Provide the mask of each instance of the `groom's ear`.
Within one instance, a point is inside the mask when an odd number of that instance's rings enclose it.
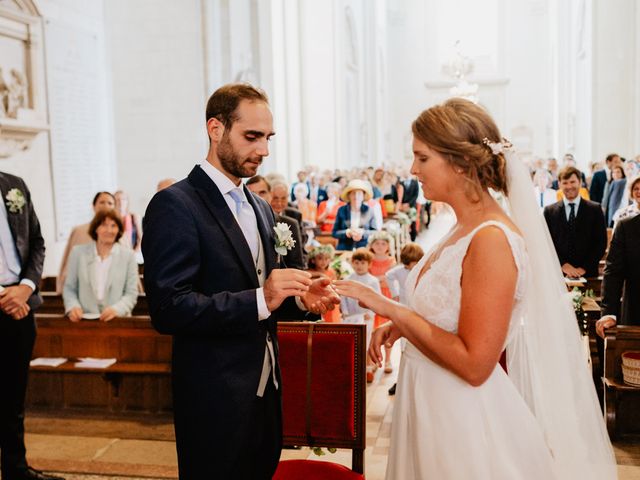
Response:
[[[224,134],[225,129],[224,124],[214,117],[211,117],[207,122],[207,129],[210,140],[214,143],[219,143],[222,138]]]

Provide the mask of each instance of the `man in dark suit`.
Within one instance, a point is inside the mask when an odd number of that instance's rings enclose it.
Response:
[[[600,336],[604,336],[604,329],[612,327],[618,323],[622,325],[640,325],[640,248],[640,215],[620,220],[615,228],[606,262],[602,285],[601,319],[596,323],[596,328]]]
[[[305,264],[303,256],[303,244],[299,224],[297,220],[288,216],[275,213],[275,219],[276,223],[282,222],[287,224],[292,232],[292,236],[296,243],[283,260],[288,268],[305,269]],[[268,181],[262,175],[255,175],[247,180],[246,185],[248,189],[270,204],[271,202],[271,187]]]
[[[156,194],[147,209],[142,249],[145,257],[145,284],[152,322],[161,333],[173,334],[173,358],[172,365],[174,416],[180,480],[227,479],[271,479],[278,464],[282,442],[280,381],[276,321],[280,318],[304,318],[301,306],[314,313],[320,313],[340,302],[327,281],[311,281],[309,272],[279,268],[278,242],[274,230],[274,215],[269,205],[242,185],[241,179],[253,176],[268,153],[268,140],[273,134],[273,121],[266,94],[245,83],[222,86],[208,100],[206,115],[210,146],[206,161],[193,169],[187,178]]]
[[[2,202],[0,210],[0,284],[3,288],[0,294],[0,424],[0,447],[2,479],[7,480],[55,480],[61,478],[42,473],[29,467],[26,460],[26,450],[24,440],[24,405],[30,360],[36,336],[36,328],[33,312],[43,302],[36,289],[40,282],[45,253],[44,241],[27,186],[21,178],[0,172],[0,187]]]
[[[604,190],[608,190],[607,186],[611,181],[611,168],[615,165],[621,163],[620,155],[613,153],[608,155],[607,156],[605,162],[605,168],[595,172],[592,178],[589,194],[591,201],[602,204],[604,198],[607,192]]]
[[[598,264],[605,251],[607,238],[604,215],[599,205],[594,202],[582,199],[579,194],[581,183],[579,170],[573,167],[566,167],[559,174],[559,185],[564,195],[563,200],[544,208],[544,214],[564,275],[571,278],[577,278],[582,276],[593,277],[598,276]]]
[[[271,199],[270,203],[273,210],[276,215],[283,215],[295,219],[300,230],[303,249],[306,244],[308,239],[308,235],[303,225],[302,214],[298,209],[290,205],[288,199],[289,189],[286,183],[277,180],[271,187]]]

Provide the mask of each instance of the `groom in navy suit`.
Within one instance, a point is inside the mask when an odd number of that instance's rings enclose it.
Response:
[[[309,273],[294,269],[279,268],[279,257],[275,251],[274,214],[267,203],[244,187],[240,179],[253,176],[268,153],[268,140],[274,134],[272,116],[265,93],[247,84],[221,86],[208,100],[206,115],[210,146],[206,161],[194,168],[187,178],[156,194],[146,211],[142,247],[145,260],[145,284],[153,325],[162,333],[173,335],[173,384],[174,416],[180,480],[229,479],[271,479],[278,463],[282,444],[280,378],[278,366],[277,319],[304,318],[305,310],[322,314],[340,301],[327,280],[311,282]]]

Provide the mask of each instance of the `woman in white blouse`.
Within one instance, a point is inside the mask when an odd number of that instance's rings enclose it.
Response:
[[[123,223],[118,213],[114,210],[98,212],[90,224],[89,233],[93,240],[91,243],[74,247],[69,257],[67,277],[64,284],[63,297],[66,313],[71,321],[78,321],[84,317],[98,317],[102,321],[109,321],[114,318],[130,315],[137,300],[138,269],[134,252],[117,243],[124,231]]]

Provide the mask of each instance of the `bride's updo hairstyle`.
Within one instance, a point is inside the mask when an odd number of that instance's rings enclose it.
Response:
[[[467,182],[466,194],[474,201],[479,201],[483,190],[489,188],[507,194],[506,165],[505,157],[501,152],[494,154],[491,147],[487,145],[485,139],[493,143],[501,142],[502,138],[494,121],[483,108],[467,100],[454,98],[440,105],[434,106],[422,112],[412,124],[412,132],[415,138],[426,144],[429,148],[438,152]]]

